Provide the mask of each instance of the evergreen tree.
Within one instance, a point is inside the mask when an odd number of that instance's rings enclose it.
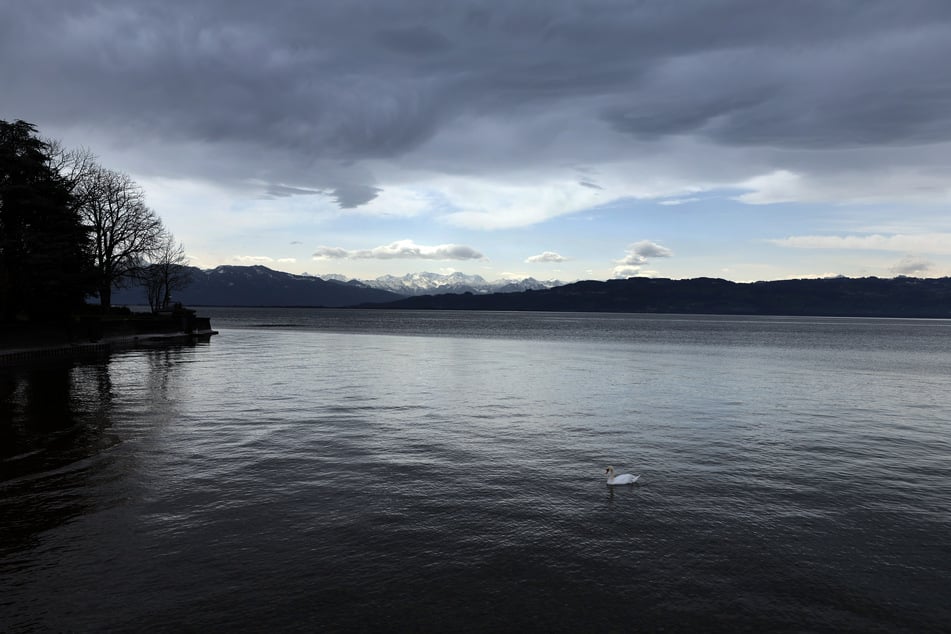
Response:
[[[69,186],[52,167],[48,144],[38,139],[34,125],[19,120],[12,123],[0,119],[0,319],[7,320],[22,318],[37,320],[61,318],[82,305],[89,290],[88,232],[75,208]]]

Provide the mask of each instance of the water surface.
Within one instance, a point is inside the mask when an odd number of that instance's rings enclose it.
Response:
[[[260,630],[509,631],[940,631],[951,621],[948,574],[951,570],[951,402],[947,378],[951,364],[951,321],[249,309],[208,309],[221,335],[196,347],[131,350],[86,363],[48,363],[0,370],[0,631]],[[641,474],[641,486],[607,489],[602,476],[606,465]]]

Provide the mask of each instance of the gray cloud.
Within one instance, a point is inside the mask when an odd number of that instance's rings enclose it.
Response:
[[[410,240],[403,240],[370,249],[360,250],[348,250],[337,247],[319,247],[313,255],[313,259],[414,259],[437,260],[475,260],[486,259],[483,254],[468,246],[451,244],[432,246],[425,246],[417,245]]]
[[[421,25],[410,26],[410,27],[391,29],[382,29],[376,32],[377,39],[387,47],[395,51],[415,55],[429,55],[445,51],[451,47],[449,40],[441,34]]]
[[[347,209],[356,208],[374,199],[382,190],[376,187],[352,183],[347,183],[340,185],[333,190],[332,195],[334,199],[342,209]]]
[[[170,1],[145,5],[112,0],[7,2],[0,26],[0,117],[33,120],[45,132],[75,135],[98,152],[123,152],[137,172],[166,177],[200,177],[227,182],[262,182],[271,197],[326,190],[342,208],[360,207],[373,199],[406,169],[458,174],[510,173],[514,168],[636,156],[650,148],[663,161],[662,145],[689,138],[730,161],[715,161],[703,153],[672,164],[693,177],[745,178],[783,168],[821,175],[844,164],[842,151],[862,150],[847,158],[887,171],[895,148],[951,141],[951,4],[943,1],[867,1],[858,11],[852,4],[815,1],[780,3],[748,0],[618,3],[613,1],[516,3],[494,0],[433,4],[424,0],[261,4],[251,0]]]
[[[921,257],[910,256],[906,256],[892,267],[891,272],[896,275],[905,275],[909,276],[920,275],[925,275],[929,270],[933,268],[934,263]]]
[[[356,251],[351,251],[338,247],[334,247],[320,246],[313,255],[313,259],[346,259],[352,257],[356,257]]]
[[[269,198],[280,198],[301,195],[314,195],[323,193],[319,190],[305,188],[293,187],[275,183],[267,184],[265,196]]]
[[[630,251],[637,256],[646,258],[653,257],[671,257],[673,254],[671,250],[663,246],[648,240],[643,240],[630,245]]]

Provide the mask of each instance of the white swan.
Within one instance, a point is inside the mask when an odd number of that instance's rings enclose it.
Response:
[[[615,472],[613,466],[609,466],[606,470],[607,478],[607,485],[611,486],[633,484],[637,481],[640,475],[624,474],[615,476]]]

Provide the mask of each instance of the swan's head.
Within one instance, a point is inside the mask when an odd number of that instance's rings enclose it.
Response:
[[[614,473],[614,469],[613,466],[610,466],[606,468],[605,473],[608,474],[612,474]]]

